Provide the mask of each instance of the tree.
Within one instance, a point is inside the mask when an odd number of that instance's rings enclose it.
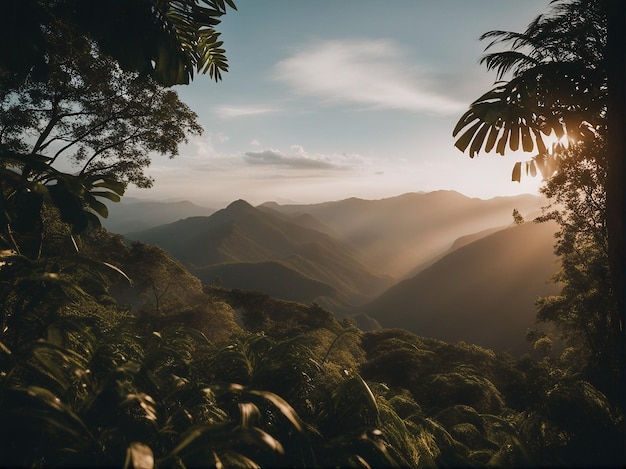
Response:
[[[538,304],[538,320],[558,324],[567,344],[573,346],[584,356],[585,368],[584,372],[588,379],[615,402],[620,403],[624,380],[624,356],[621,352],[624,340],[623,332],[620,326],[621,318],[613,297],[610,280],[609,257],[606,216],[606,194],[604,190],[607,176],[606,159],[606,142],[600,138],[593,141],[572,146],[563,160],[558,173],[549,179],[540,191],[551,200],[551,208],[539,218],[540,221],[553,220],[559,224],[555,253],[561,258],[561,269],[554,278],[562,287],[560,295],[539,299]]]
[[[625,276],[623,215],[625,194],[624,147],[623,139],[625,96],[624,83],[626,48],[623,34],[626,15],[625,4],[620,0],[554,0],[551,14],[538,16],[523,33],[496,30],[484,34],[480,39],[493,39],[486,49],[502,43],[510,44],[510,50],[486,54],[481,60],[489,70],[497,70],[498,80],[511,73],[511,80],[497,82],[495,87],[472,103],[469,110],[461,117],[453,132],[458,137],[456,145],[462,152],[468,149],[471,158],[480,151],[505,153],[507,144],[512,151],[521,147],[525,151],[538,150],[538,154],[525,165],[532,176],[539,170],[545,179],[556,172],[565,148],[560,142],[550,150],[545,146],[544,137],[553,133],[559,138],[566,136],[572,143],[594,139],[599,131],[605,136],[608,170],[607,185],[607,221],[611,281],[619,310],[623,316],[625,308],[624,286]],[[513,180],[520,180],[522,164],[514,165]]]
[[[237,9],[232,0],[114,0],[85,2],[81,0],[6,0],[3,5],[0,21],[0,76],[16,84],[31,75],[43,80],[47,77],[47,57],[49,53],[46,35],[57,28],[60,23],[72,26],[78,33],[96,42],[103,53],[112,57],[125,70],[151,76],[162,85],[187,84],[194,78],[194,71],[208,74],[217,81],[228,68],[227,62],[216,27],[220,22],[220,17],[226,13],[226,6]]]
[[[201,282],[187,271],[179,262],[171,259],[165,251],[158,247],[135,242],[131,246],[129,251],[125,269],[132,277],[134,281],[133,289],[137,291],[142,302],[139,312],[149,317],[157,317],[185,310],[198,303],[200,298],[203,294]]]
[[[151,154],[158,153],[173,157],[178,153],[178,146],[191,134],[200,134],[202,130],[195,113],[179,100],[176,93],[163,87],[149,77],[141,77],[137,72],[125,72],[109,56],[102,55],[94,43],[77,34],[71,27],[59,25],[47,33],[47,80],[39,81],[31,73],[15,88],[0,80],[0,183],[2,190],[0,194],[0,226],[4,248],[22,252],[21,240],[24,236],[42,240],[41,208],[45,202],[55,205],[60,211],[61,219],[72,226],[74,234],[101,223],[96,215],[107,216],[107,208],[98,198],[118,201],[128,183],[147,188],[153,181],[143,172],[150,163]],[[36,257],[40,248],[35,241],[26,255]],[[74,174],[67,172],[68,168],[76,169]]]
[[[0,102],[4,110],[0,130],[0,244],[20,253],[20,237],[31,238],[29,256],[38,256],[37,241],[42,231],[40,211],[44,200],[59,208],[63,220],[71,225],[74,235],[100,222],[96,215],[106,216],[107,208],[96,196],[118,201],[127,182],[148,186],[151,182],[141,171],[149,162],[148,154],[155,151],[173,156],[185,133],[199,132],[194,115],[171,93],[161,87],[189,83],[196,72],[207,73],[217,81],[228,68],[219,34],[215,29],[227,7],[236,8],[232,0],[109,0],[105,2],[85,2],[78,0],[6,0],[0,18]],[[78,174],[70,174],[52,165],[60,156],[59,147],[82,165]],[[48,111],[46,127],[38,128],[37,119]],[[89,81],[99,75],[89,72],[91,65],[104,74],[100,81]],[[31,141],[23,139],[28,130],[35,130],[36,138]],[[20,103],[16,96],[25,91],[28,98]],[[28,112],[19,112],[25,103],[33,105]],[[69,103],[64,109],[57,102],[64,99]],[[106,77],[114,79],[107,90]],[[43,154],[43,148],[53,152],[52,156]],[[74,73],[78,64],[87,66]],[[75,94],[63,97],[64,90]],[[145,133],[147,122],[151,130]],[[115,95],[117,102],[109,102]]]

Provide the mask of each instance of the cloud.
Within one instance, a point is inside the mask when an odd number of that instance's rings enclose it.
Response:
[[[357,103],[373,109],[395,109],[416,112],[426,112],[442,114],[457,113],[465,109],[466,105],[435,91],[433,80],[425,71],[409,64],[401,50],[394,42],[387,40],[364,40],[337,40],[313,43],[276,65],[273,72],[273,78],[289,85],[298,93],[317,97],[330,102]]]
[[[196,147],[195,155],[202,158],[207,158],[205,157],[213,158],[218,157],[220,154],[216,148],[216,145],[229,141],[229,137],[225,134],[221,132],[210,132],[202,136],[190,138],[190,142]]]
[[[213,111],[218,117],[223,118],[233,118],[264,114],[276,112],[279,110],[277,109],[268,107],[256,106],[216,106]]]
[[[342,171],[352,169],[365,163],[364,158],[359,155],[353,154],[337,154],[329,155],[319,154],[311,155],[300,145],[292,145],[287,153],[274,149],[268,149],[260,151],[250,151],[245,153],[244,161],[250,165],[280,167],[289,169],[308,170],[338,170]]]
[[[260,146],[260,142],[257,139],[253,139],[250,143],[250,145],[256,146]]]
[[[280,166],[295,169],[339,169],[338,167],[326,161],[310,158],[301,154],[285,155],[277,150],[271,149],[255,152],[246,152],[244,158],[247,163],[253,165],[263,165]]]

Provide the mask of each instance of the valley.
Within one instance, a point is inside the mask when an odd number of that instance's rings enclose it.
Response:
[[[269,202],[255,207],[241,199],[207,216],[192,216],[142,230],[125,233],[126,238],[160,246],[181,262],[206,285],[261,292],[278,299],[319,305],[341,317],[353,317],[366,327],[403,328],[419,335],[453,342],[463,341],[518,354],[529,348],[523,337],[527,329],[536,327],[534,303],[538,296],[557,293],[557,286],[548,282],[558,268],[552,249],[556,225],[532,223],[545,200],[529,195],[482,200],[468,197],[454,191],[437,191],[429,193],[412,193],[381,200],[350,199],[311,205],[281,205]],[[528,221],[520,225],[513,225],[512,212],[515,207]]]

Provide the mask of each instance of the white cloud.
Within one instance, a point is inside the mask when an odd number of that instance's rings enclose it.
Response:
[[[313,43],[276,65],[273,74],[274,78],[291,86],[297,93],[314,96],[330,102],[345,102],[361,104],[374,109],[396,109],[417,112],[446,113],[457,113],[465,109],[466,105],[435,91],[432,78],[417,66],[406,63],[406,58],[396,44],[388,40],[364,40],[337,40]]]
[[[260,146],[260,142],[256,139],[253,139],[250,143],[250,145],[255,146]]]
[[[245,153],[244,159],[248,164],[255,165],[263,165],[280,166],[295,169],[339,169],[329,162],[318,159],[310,158],[297,153],[290,155],[283,154],[277,150],[271,149],[261,151]]]
[[[311,155],[300,145],[292,145],[287,153],[274,149],[268,149],[260,151],[250,151],[245,153],[244,160],[247,164],[251,165],[281,167],[289,169],[312,170],[348,170],[364,164],[365,160],[360,155],[348,154],[335,154],[329,155],[319,154]]]
[[[276,112],[279,110],[277,109],[268,107],[258,106],[236,106],[218,106],[213,109],[213,111],[218,117],[223,118],[233,118],[264,114]]]

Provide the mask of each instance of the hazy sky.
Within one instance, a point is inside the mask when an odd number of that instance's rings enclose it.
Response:
[[[199,76],[188,86],[177,87],[180,97],[197,113],[205,131],[201,137],[191,139],[174,161],[155,156],[149,172],[157,181],[151,190],[128,190],[129,195],[153,199],[184,198],[206,206],[219,207],[240,197],[254,204],[268,201],[309,203],[355,197],[374,199],[410,192],[453,189],[470,196],[484,198],[528,192],[535,193],[540,181],[528,177],[520,184],[509,181],[514,160],[526,160],[533,154],[480,155],[472,160],[455,148],[451,132],[468,105],[491,87],[497,77],[478,62],[487,43],[477,39],[482,33],[494,29],[523,31],[530,21],[548,8],[548,0],[235,0],[238,10],[226,14],[220,27],[231,70],[217,84],[205,76]]]

